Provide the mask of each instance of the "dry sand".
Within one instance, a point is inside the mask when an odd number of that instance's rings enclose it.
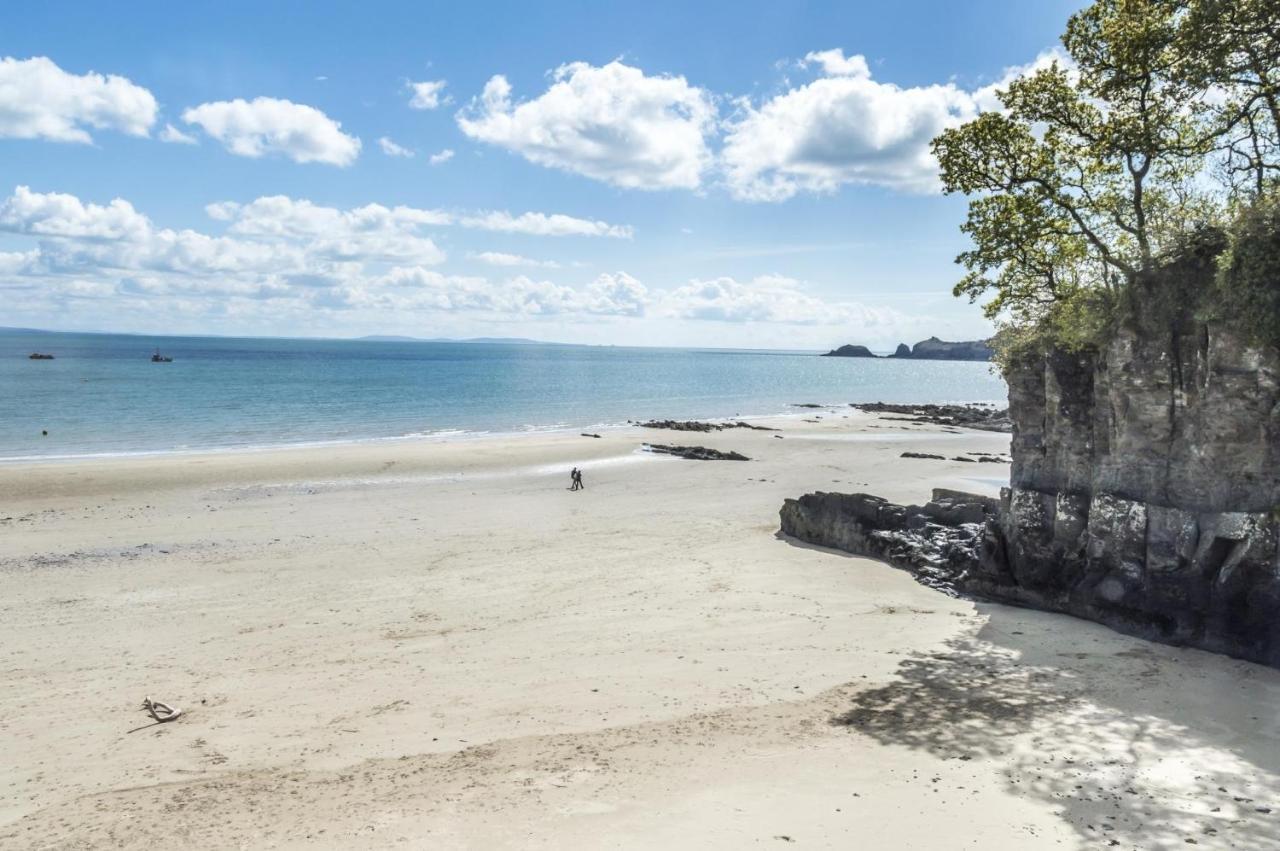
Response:
[[[1280,672],[1210,654],[1144,643],[1071,618],[948,598],[877,562],[793,544],[776,536],[781,500],[811,490],[864,490],[901,501],[926,499],[933,485],[994,492],[1006,466],[897,458],[904,449],[953,455],[1006,450],[1008,436],[905,425],[857,413],[777,420],[782,432],[608,432],[600,439],[550,435],[0,466],[0,848],[266,848],[782,848],[943,849],[1280,847]],[[693,462],[638,454],[641,440],[742,450],[752,462]],[[139,706],[146,695],[184,708],[178,722],[153,726]],[[570,465],[584,465],[586,492],[567,491]]]

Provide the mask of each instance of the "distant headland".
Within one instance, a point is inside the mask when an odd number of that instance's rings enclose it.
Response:
[[[919,342],[913,347],[900,343],[894,353],[883,357],[888,358],[975,361],[990,361],[993,353],[988,340],[951,342],[941,340],[935,336]],[[848,344],[825,353],[823,357],[880,358],[865,346]]]

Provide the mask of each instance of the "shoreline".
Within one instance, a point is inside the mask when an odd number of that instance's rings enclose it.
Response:
[[[425,432],[386,436],[357,437],[328,440],[301,441],[258,444],[234,444],[206,447],[35,455],[0,456],[0,469],[11,466],[88,462],[121,459],[183,458],[315,449],[339,449],[356,446],[425,443],[444,443],[493,439],[503,440],[542,435],[578,436],[583,432],[619,432],[637,428],[641,420],[621,422],[600,422],[580,426],[559,424],[543,426],[529,425],[516,430],[480,430],[446,429],[436,432]],[[771,420],[791,422],[827,412],[864,415],[849,403],[834,403],[815,408],[777,412],[688,418],[703,422],[720,423],[739,421],[752,422]],[[999,404],[990,402],[975,402],[964,404],[982,405]]]

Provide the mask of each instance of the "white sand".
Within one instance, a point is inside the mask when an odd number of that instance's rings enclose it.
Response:
[[[840,412],[817,423],[779,419],[783,432],[609,432],[599,441],[568,434],[0,467],[0,847],[682,848],[813,847],[910,849],[1085,848],[1280,847],[1280,672],[1213,655],[1144,643],[1071,618],[946,598],[884,564],[788,543],[776,537],[781,500],[812,490],[863,490],[901,501],[926,499],[933,485],[994,492],[1005,465],[898,459],[904,449],[952,454],[1007,449],[1007,436],[916,427]],[[642,439],[739,449],[750,463],[677,461],[636,454]],[[187,710],[178,722],[152,727],[139,705],[147,694]],[[567,492],[569,466],[584,464],[586,492]]]

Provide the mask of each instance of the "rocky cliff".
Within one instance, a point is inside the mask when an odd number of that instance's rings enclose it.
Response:
[[[943,341],[935,336],[919,342],[912,347],[899,343],[894,353],[884,357],[903,359],[990,361],[993,353],[988,340],[970,341]],[[846,344],[824,354],[825,357],[848,357],[871,358],[881,357],[871,352],[867,347],[860,345]]]
[[[859,345],[847,344],[839,347],[826,353],[821,356],[828,357],[849,357],[872,358],[878,357],[866,347]]]
[[[1073,614],[1159,641],[1190,645],[1280,666],[1280,353],[1247,345],[1228,327],[1181,317],[1171,321],[1141,319],[1115,332],[1103,348],[1090,354],[1053,353],[1023,360],[1006,370],[1013,424],[1011,482],[998,503],[946,492],[924,507],[896,506],[866,495],[810,494],[782,508],[782,531],[815,543],[882,557],[957,591]]]
[[[943,360],[990,361],[993,353],[988,340],[972,341],[943,341],[935,336],[919,342],[908,350],[901,344],[891,357],[900,358]]]

